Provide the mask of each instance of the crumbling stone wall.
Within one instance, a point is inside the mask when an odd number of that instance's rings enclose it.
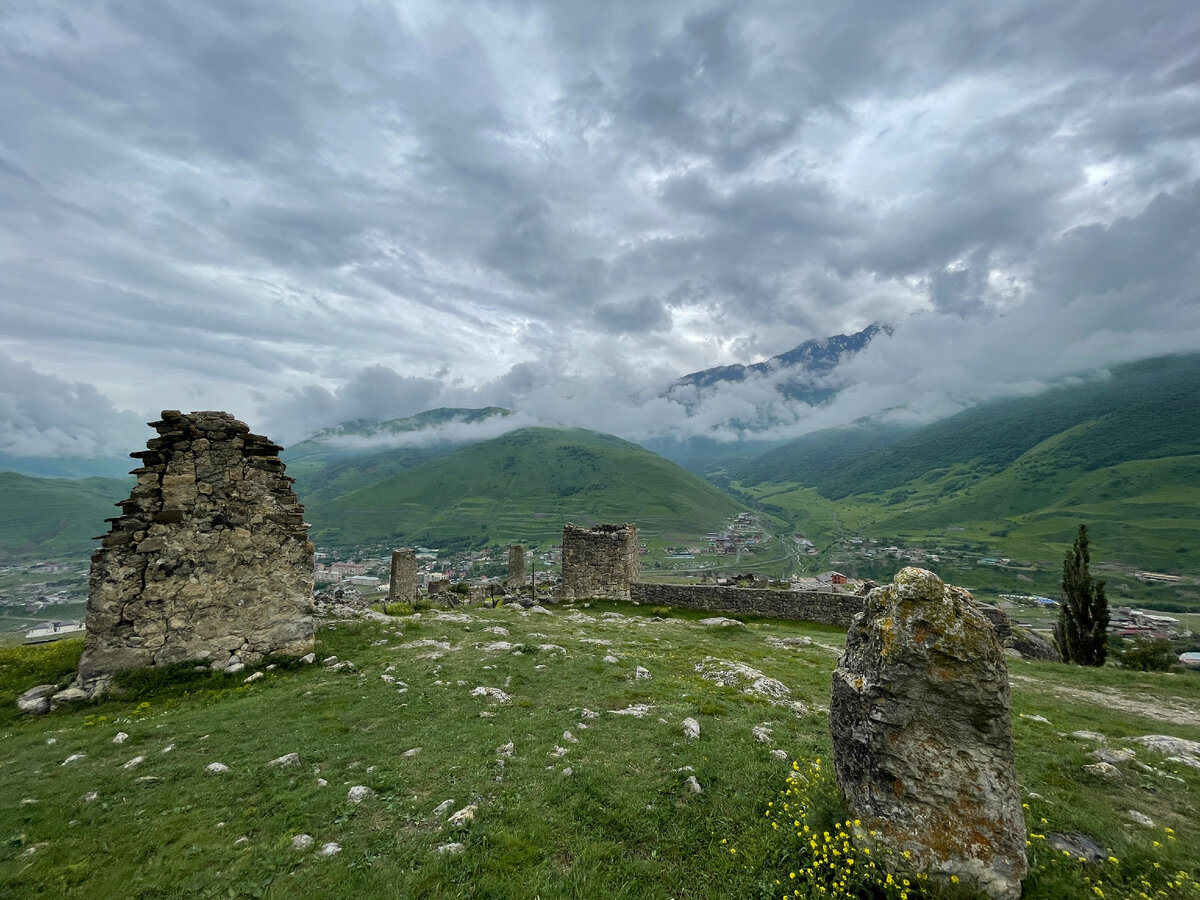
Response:
[[[639,544],[636,524],[626,523],[621,525],[601,524],[587,529],[570,523],[564,526],[562,544],[562,583],[559,596],[565,600],[599,597],[629,601],[631,597],[631,585],[640,578]]]
[[[416,558],[414,549],[409,548],[401,548],[392,551],[389,590],[389,602],[404,602],[411,603],[415,601],[418,595]]]
[[[151,425],[158,433],[143,451],[130,454],[142,461],[130,498],[117,504],[122,510],[91,560],[85,646],[79,669],[79,686],[92,693],[106,685],[116,670],[208,658],[214,668],[253,663],[272,652],[303,654],[312,648],[313,545],[309,542],[302,510],[277,452],[283,449],[225,412],[208,411],[186,414],[170,409]]]
[[[637,583],[632,585],[631,598],[643,604],[679,607],[738,615],[757,615],[775,618],[806,621],[846,628],[864,607],[864,597],[840,593],[746,588],[721,586]]]
[[[524,550],[522,546],[514,544],[509,547],[506,584],[509,588],[520,588],[524,582]]]

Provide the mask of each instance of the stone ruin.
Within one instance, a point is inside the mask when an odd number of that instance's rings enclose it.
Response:
[[[518,590],[523,586],[525,581],[524,572],[524,550],[521,545],[513,544],[508,549],[508,558],[506,586],[509,590]]]
[[[117,670],[206,659],[214,669],[257,663],[270,653],[304,654],[313,648],[313,553],[301,507],[277,452],[283,449],[225,412],[207,411],[190,413],[168,410],[152,426],[158,433],[143,451],[130,454],[142,461],[130,498],[117,504],[122,510],[92,558],[86,621],[87,632],[76,689],[91,695],[106,687]]]
[[[392,550],[389,589],[389,603],[402,602],[412,603],[416,601],[418,595],[416,555],[414,550],[410,548]]]
[[[600,524],[587,529],[569,523],[563,527],[562,547],[562,570],[561,599],[570,600],[596,597],[627,601],[631,600],[631,585],[640,579],[640,561],[637,526],[631,523],[619,524]]]
[[[876,856],[896,869],[928,873],[931,877],[948,880],[954,875],[972,889],[1003,900],[1018,899],[1027,869],[1023,813],[1015,776],[1008,673],[1003,652],[993,627],[974,605],[969,592],[946,584],[926,570],[907,566],[895,576],[894,583],[874,589],[848,631],[846,646],[833,677],[829,718],[838,788],[852,818],[860,820],[863,838],[885,853]]]

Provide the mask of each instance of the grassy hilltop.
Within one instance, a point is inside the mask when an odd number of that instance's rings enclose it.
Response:
[[[96,897],[745,898],[822,895],[810,884],[870,872],[870,855],[851,852],[832,780],[827,710],[831,673],[845,633],[811,624],[749,620],[744,627],[704,627],[689,613],[658,616],[645,607],[597,603],[539,613],[512,608],[423,613],[376,623],[327,625],[319,631],[317,653],[355,662],[357,672],[282,666],[254,681],[182,668],[130,679],[126,698],[32,719],[18,717],[12,699],[28,685],[66,676],[78,657],[80,642],[0,652],[0,896]],[[1200,678],[1012,661],[1013,721],[1032,868],[1024,894],[1031,900],[1131,897],[1190,897],[1200,892],[1200,772],[1131,740],[1152,733],[1200,741]],[[1087,866],[1048,848],[1055,831],[1090,834],[1112,859]],[[1116,780],[1084,773],[1100,742],[1071,734],[1080,728],[1103,734],[1110,749],[1131,748]],[[723,685],[704,676],[740,664],[781,683],[794,707],[753,691],[754,673]],[[456,827],[448,817],[473,804],[474,820]],[[685,716],[700,722],[699,739],[684,737]],[[358,785],[373,793],[357,805],[348,795]],[[1134,824],[1129,809],[1150,817],[1153,826]],[[929,895],[960,900],[964,894],[947,888]],[[314,839],[308,848],[292,846],[300,834]],[[268,764],[295,752],[295,764]],[[877,896],[901,897],[900,885]]]
[[[315,541],[340,546],[368,543],[385,539],[434,546],[475,546],[504,541],[551,542],[560,535],[563,522],[636,521],[644,534],[693,537],[716,527],[743,507],[713,486],[643,448],[610,435],[579,429],[526,428],[465,447],[440,459],[428,461],[326,502],[307,504]]]
[[[840,538],[860,534],[927,546],[972,545],[978,556],[1007,556],[1056,566],[1080,522],[1088,522],[1096,551],[1106,560],[1137,568],[1200,573],[1200,416],[1194,415],[1194,398],[1200,395],[1200,355],[1156,359],[1115,369],[1109,378],[976,407],[914,431],[864,424],[813,434],[714,476],[717,482],[741,491],[827,547]]]

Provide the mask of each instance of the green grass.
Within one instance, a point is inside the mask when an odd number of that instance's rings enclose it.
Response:
[[[86,555],[92,546],[91,538],[108,530],[104,519],[118,514],[113,504],[127,496],[132,486],[132,479],[92,477],[78,480],[30,477],[11,472],[0,472],[0,560],[7,562],[46,558],[62,558]]]
[[[444,615],[427,610],[385,623],[329,626],[320,632],[317,653],[354,661],[358,673],[280,667],[248,686],[240,678],[179,671],[140,682],[132,697],[31,719],[9,714],[0,728],[0,895],[68,897],[753,897],[780,896],[788,867],[802,858],[798,839],[765,814],[787,788],[791,759],[802,765],[830,753],[825,706],[842,632],[820,626],[749,619],[745,628],[708,629],[696,624],[700,613],[598,603],[546,616],[509,608]],[[1200,741],[1200,717],[1185,725],[1153,718],[1164,710],[1200,712],[1200,678],[1011,662],[1018,777],[1028,800],[1031,831],[1078,830],[1092,834],[1121,861],[1122,872],[1154,874],[1152,863],[1200,871],[1200,845],[1190,825],[1199,818],[1200,773],[1141,749],[1119,782],[1094,779],[1080,771],[1093,745],[1068,735],[1079,727],[1104,732],[1114,747],[1137,735],[1162,732]],[[0,651],[0,704],[12,711],[12,698],[30,684],[61,678],[74,662],[78,641]],[[802,715],[700,678],[694,666],[707,655],[742,662],[784,682],[809,710]],[[1091,894],[1080,877],[1071,886],[1048,861],[1029,881],[1026,897],[1083,897]],[[479,805],[474,823],[452,829],[432,811],[446,799]],[[301,832],[344,848],[329,859],[290,846]],[[842,814],[827,789],[810,800],[824,817]],[[470,695],[475,686],[498,687],[512,696],[508,704]],[[1155,819],[1155,830],[1129,825],[1124,811],[1133,808]],[[370,786],[376,795],[356,806],[346,799],[351,785]],[[701,721],[701,739],[685,740],[680,723],[688,715]],[[615,714],[633,703],[654,707],[644,719]],[[298,767],[267,767],[268,760],[298,752]],[[772,727],[770,744],[755,741],[750,729],[764,722]],[[462,855],[439,855],[434,849],[453,840],[466,845]],[[529,652],[476,649],[503,639]],[[792,650],[767,642],[767,638],[809,638]],[[496,748],[512,741],[515,753],[500,768]],[[231,767],[224,776],[204,773],[211,761]],[[701,795],[686,790],[688,774],[704,786]],[[652,679],[634,680],[637,665],[650,670]],[[131,771],[122,766],[137,755],[146,759]],[[786,750],[788,762],[771,757],[771,748]],[[425,639],[451,646],[408,646]]]
[[[563,521],[580,523],[636,521],[647,538],[693,540],[743,508],[731,498],[676,465],[619,438],[579,429],[523,429],[458,450],[449,456],[422,464],[328,502],[312,503],[303,495],[315,540],[326,545],[351,546],[385,539],[441,547],[474,547],[496,542],[551,543],[560,538]]]

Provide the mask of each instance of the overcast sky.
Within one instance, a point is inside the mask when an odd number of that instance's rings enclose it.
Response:
[[[162,408],[225,409],[286,443],[349,417],[397,417],[440,405],[510,405],[530,421],[562,421],[640,438],[673,428],[701,433],[736,416],[792,434],[892,407],[932,416],[994,394],[1032,391],[1072,373],[1200,345],[1200,6],[1191,0],[697,3],[646,2],[263,2],[259,0],[68,2],[0,0],[0,451],[15,455],[123,454],[146,440],[145,417]],[[660,396],[675,377],[714,365],[762,360],[812,338],[856,331],[875,321],[897,326],[839,373],[840,399],[820,409],[783,405],[768,378],[713,392],[685,406]]]

